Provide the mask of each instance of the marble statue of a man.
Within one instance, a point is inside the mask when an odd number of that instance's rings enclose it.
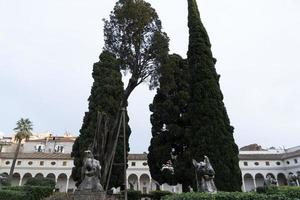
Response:
[[[86,190],[90,190],[94,192],[98,192],[103,191],[103,188],[100,183],[101,173],[101,168],[100,163],[98,160],[94,159],[94,157],[91,151],[89,150],[88,150],[84,152],[83,166],[82,169],[82,181],[78,188],[79,191]]]

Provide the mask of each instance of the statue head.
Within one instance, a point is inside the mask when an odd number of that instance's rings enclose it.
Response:
[[[213,167],[211,165],[209,160],[207,156],[204,156],[204,161],[198,162],[197,161],[193,159],[193,164],[196,169],[197,173],[198,173],[203,176],[205,175],[209,177],[213,177],[215,174]]]
[[[94,157],[91,151],[90,150],[86,150],[85,152],[84,150],[84,156],[85,160],[87,158],[94,158]]]

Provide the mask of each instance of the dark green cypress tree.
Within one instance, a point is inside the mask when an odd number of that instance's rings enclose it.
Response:
[[[148,160],[150,170],[152,178],[160,183],[167,183],[172,185],[178,183],[177,172],[174,176],[169,170],[161,170],[163,165],[167,163],[169,160],[173,162],[173,166],[176,171],[176,165],[174,157],[183,152],[186,145],[184,136],[185,126],[185,115],[189,98],[188,83],[188,73],[186,61],[182,59],[179,55],[170,55],[166,61],[166,63],[162,65],[160,72],[161,76],[159,80],[159,87],[155,96],[152,104],[150,105],[152,129],[152,137],[149,149]]]
[[[118,62],[114,55],[105,51],[100,54],[100,61],[94,64],[92,76],[94,80],[91,90],[91,94],[88,99],[89,103],[88,112],[86,112],[83,120],[83,124],[80,130],[80,134],[73,145],[72,156],[74,159],[74,164],[75,166],[72,171],[72,177],[79,185],[81,181],[81,172],[83,153],[87,148],[91,148],[93,142],[97,121],[97,112],[105,112],[109,119],[108,126],[112,126],[111,125],[118,110],[124,89],[123,88],[122,76],[119,67]],[[111,176],[110,187],[116,186],[117,187],[123,185],[123,165],[114,165]],[[123,141],[122,139],[118,141],[118,143],[114,163],[124,163],[123,158]],[[127,116],[127,145],[128,148],[128,140],[131,131],[128,125],[129,120]],[[101,160],[95,155],[96,159]],[[130,150],[127,148],[127,152]],[[123,134],[121,130],[121,135]]]
[[[208,35],[201,21],[197,5],[196,0],[188,0],[188,19],[189,35],[188,62],[191,76],[190,81],[191,96],[188,111],[189,127],[186,132],[187,139],[189,140],[188,149],[185,153],[185,158],[194,158],[199,161],[203,159],[204,154],[208,156],[216,172],[215,181],[217,188],[224,191],[237,191],[241,190],[241,173],[239,167],[238,152],[238,148],[234,141],[233,134],[234,129],[231,125],[223,101],[223,97],[219,83],[219,76],[216,71],[215,66],[216,61],[213,57],[211,50],[211,46]],[[191,162],[185,165],[185,170],[193,170]]]

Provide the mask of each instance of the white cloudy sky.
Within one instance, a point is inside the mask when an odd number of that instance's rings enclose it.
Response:
[[[0,0],[0,132],[10,135],[17,120],[22,117],[28,117],[34,122],[34,132],[50,131],[60,135],[67,131],[77,134],[81,126],[83,116],[88,104],[87,100],[92,82],[92,64],[97,61],[103,45],[102,19],[108,16],[116,1],[110,0]],[[235,138],[238,145],[242,146],[251,143],[258,143],[264,146],[283,146],[288,147],[299,145],[300,83],[299,75],[300,37],[300,0],[198,0],[198,4],[203,21],[210,36],[214,55],[218,59],[217,70],[221,75],[221,85],[225,98],[224,100],[232,123],[235,128]],[[187,14],[187,2],[183,0],[148,0],[158,13],[171,40],[170,44],[171,52],[175,52],[185,57],[188,43]],[[131,152],[142,152],[147,150],[151,134],[150,129],[148,106],[156,92],[149,92],[146,84],[136,90],[129,99],[130,124],[132,128]]]

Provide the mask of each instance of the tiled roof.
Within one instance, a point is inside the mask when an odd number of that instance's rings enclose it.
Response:
[[[38,152],[34,153],[19,153],[18,155],[18,159],[62,159],[60,160],[72,159],[70,154],[58,153],[47,153]],[[14,153],[7,153],[2,152],[1,154],[0,152],[0,158],[5,159],[12,159],[14,157]]]
[[[19,159],[73,159],[70,154],[58,153],[48,153],[37,152],[33,153],[19,153],[18,158]],[[128,156],[128,160],[147,160],[147,154],[129,154]],[[5,159],[11,159],[14,157],[14,153],[11,153],[4,152],[0,153],[0,158]]]
[[[129,154],[128,156],[128,160],[147,160],[147,154],[145,153],[143,154]]]
[[[264,151],[260,145],[256,144],[251,144],[240,148],[240,151]]]
[[[282,160],[294,157],[300,156],[300,150],[297,150],[297,151],[285,153],[271,154],[239,154],[239,159],[242,160]]]
[[[51,142],[49,141],[62,142],[72,142],[72,143],[74,142],[76,138],[74,137],[55,137],[55,139],[51,138],[47,138],[47,141],[45,138],[43,139],[32,139],[28,141],[27,140],[27,144],[29,142],[43,142],[48,141]]]
[[[280,154],[239,154],[239,156],[238,156],[240,160],[280,160],[282,159],[282,155]]]

